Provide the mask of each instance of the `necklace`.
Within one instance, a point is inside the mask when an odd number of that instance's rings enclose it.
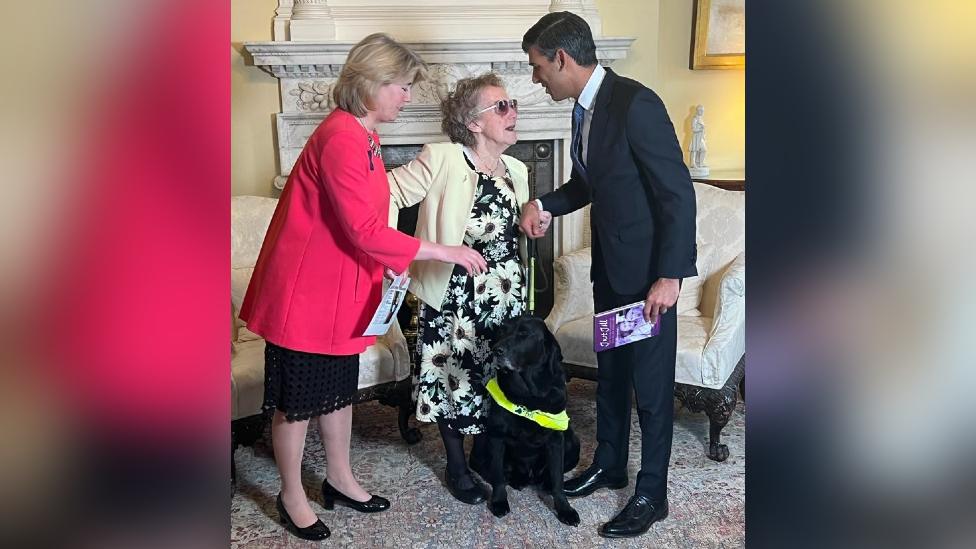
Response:
[[[370,171],[374,171],[373,158],[381,158],[381,146],[374,140],[373,133],[367,127],[361,118],[355,117],[367,134],[368,146],[367,155],[369,162]]]
[[[500,156],[496,160],[495,167],[497,170],[499,163],[504,169],[501,178],[510,190],[514,193],[514,184],[507,164],[501,161]],[[484,163],[480,155],[472,148],[464,146],[464,149],[471,152],[475,157],[479,163],[484,164]],[[494,169],[490,171],[481,171],[490,178],[495,178]],[[478,171],[477,163],[474,170]],[[465,155],[470,159],[470,155]]]
[[[498,167],[498,166],[501,161],[500,157],[496,158],[496,160],[492,168],[486,168],[489,166],[484,161],[479,153],[473,148],[470,149],[477,158],[479,163],[481,164],[482,171],[490,176],[493,176]]]

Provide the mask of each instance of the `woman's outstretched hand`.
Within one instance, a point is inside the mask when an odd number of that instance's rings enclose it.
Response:
[[[463,245],[451,246],[434,243],[429,241],[421,240],[420,247],[414,260],[433,260],[460,265],[465,268],[469,275],[480,274],[487,272],[487,263],[480,253],[469,247]]]
[[[470,276],[487,272],[487,263],[481,254],[468,246],[460,245],[458,246],[443,246],[443,250],[444,256],[442,261],[459,265],[465,268]]]

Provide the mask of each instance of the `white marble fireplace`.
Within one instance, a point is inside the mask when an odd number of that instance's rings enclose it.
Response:
[[[526,55],[521,49],[521,35],[548,11],[573,11],[586,19],[593,30],[599,61],[606,66],[626,56],[633,38],[603,36],[600,18],[594,0],[281,0],[274,16],[274,41],[244,43],[254,65],[278,78],[282,110],[276,115],[279,173],[274,183],[277,188],[282,188],[293,165],[311,133],[334,106],[330,93],[350,48],[364,36],[377,31],[387,32],[419,53],[429,65],[429,78],[414,88],[413,100],[394,123],[379,126],[384,145],[413,145],[446,140],[440,129],[439,101],[458,79],[494,70],[503,78],[509,94],[520,101],[518,128],[520,140],[554,140],[555,186],[567,179],[570,167],[568,148],[572,103],[568,101],[553,103],[540,85],[532,83]],[[582,210],[558,220],[555,226],[555,256],[580,248],[588,241],[588,223]]]

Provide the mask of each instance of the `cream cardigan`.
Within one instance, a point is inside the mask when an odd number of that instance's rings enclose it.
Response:
[[[391,195],[390,225],[396,227],[397,210],[420,203],[415,236],[421,239],[452,246],[462,244],[468,218],[474,204],[474,194],[479,176],[466,162],[461,144],[449,143],[426,144],[414,160],[387,173]],[[413,262],[409,267],[411,278],[410,291],[425,303],[439,311],[455,264],[428,260]],[[503,154],[502,159],[512,177],[516,199],[520,206],[529,200],[528,173],[525,163]],[[520,254],[525,264],[525,236],[520,236]]]

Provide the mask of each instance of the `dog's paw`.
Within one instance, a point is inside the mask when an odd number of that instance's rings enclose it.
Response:
[[[413,445],[419,442],[422,438],[422,433],[416,428],[410,428],[402,432],[402,437],[408,445]]]
[[[506,515],[510,512],[509,504],[507,500],[500,501],[489,501],[489,508],[493,515],[498,518],[504,517]]]
[[[576,527],[580,524],[580,518],[578,512],[571,507],[565,509],[557,510],[557,516],[561,523]]]
[[[727,445],[721,444],[710,443],[707,457],[715,461],[721,462],[725,461],[729,457],[730,453]]]

